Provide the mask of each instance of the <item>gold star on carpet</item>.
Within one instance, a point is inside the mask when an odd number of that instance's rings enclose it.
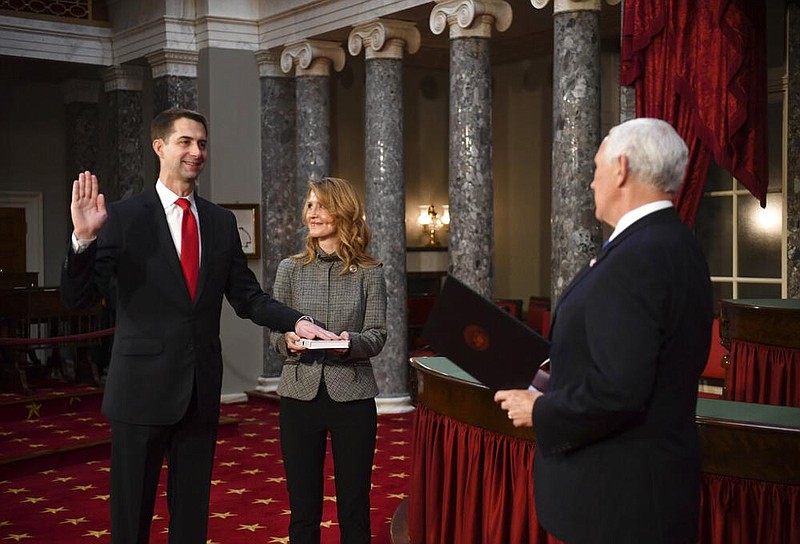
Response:
[[[392,473],[388,476],[391,478],[399,478],[403,479],[408,478],[409,475],[403,472],[399,473]]]
[[[207,539],[206,544],[219,544],[218,542],[214,541],[211,539]]]
[[[404,493],[398,493],[396,494],[389,494],[388,493],[387,498],[404,499],[408,496]]]
[[[283,509],[281,513],[281,515],[289,515],[291,514],[291,510],[287,509]]]
[[[49,469],[47,470],[38,472],[43,475],[48,475],[56,472],[56,470],[54,469]]]
[[[408,459],[408,456],[402,455],[397,455],[393,456],[390,456],[390,460],[397,460],[404,461]]]
[[[217,446],[218,445],[222,445],[227,443],[227,440],[225,439],[220,439],[216,441]]]
[[[63,524],[71,524],[76,526],[80,523],[85,523],[89,521],[84,517],[79,517],[81,518],[68,518],[60,523]]]
[[[237,489],[230,489],[225,493],[228,494],[235,494],[242,495],[245,493],[250,492],[248,489],[244,488],[241,488]]]
[[[52,432],[55,434],[65,434],[69,432],[71,432],[67,429],[60,429]]]
[[[320,523],[320,526],[327,528],[331,528],[331,526],[337,524],[332,520],[328,520]]]
[[[408,429],[400,428],[394,428],[389,430],[391,431],[389,432],[398,432],[400,433],[408,431],[406,430]]]
[[[398,445],[403,446],[408,444],[408,442],[403,440],[399,441],[392,441],[391,444],[394,445]]]
[[[104,529],[102,530],[93,531],[91,530],[87,532],[87,533],[82,536],[86,537],[90,537],[101,538],[99,537],[110,535],[110,531]]]
[[[372,466],[373,471],[377,470],[378,469],[383,468],[380,465],[374,464]]]
[[[80,397],[72,396],[69,399],[69,405],[71,405],[76,404],[81,402],[81,398]]]
[[[29,491],[28,489],[23,487],[24,488],[10,488],[5,491],[5,493],[17,494],[26,492],[30,492]]]
[[[0,527],[4,527],[12,525],[11,521],[3,520],[1,521],[0,522]]]
[[[74,435],[67,438],[74,440],[82,440],[88,438],[87,435]]]
[[[85,485],[78,485],[73,487],[72,490],[75,491],[87,491],[95,488],[96,487],[92,484],[89,484]]]
[[[74,477],[70,477],[64,476],[66,477],[57,477],[52,480],[55,482],[65,483],[74,479]]]
[[[272,455],[271,453],[263,452],[261,453],[255,453],[251,456],[257,458],[259,457],[264,458]]]
[[[96,470],[99,472],[110,472],[110,467],[101,467]]]
[[[157,513],[153,515],[151,519],[154,521],[164,519]]]
[[[5,537],[4,540],[13,540],[18,542],[23,540],[26,539],[33,538],[32,536],[26,533],[21,533],[23,534],[10,534]]]
[[[44,513],[55,514],[63,511],[67,511],[66,507],[61,506],[60,507],[52,508],[46,508],[41,512]]]
[[[39,425],[40,430],[41,429],[49,429],[55,427],[55,425],[53,424],[43,424]]]
[[[211,480],[211,484],[213,485],[217,485],[226,483],[226,481],[218,479],[216,480]]]
[[[233,461],[230,461],[226,462],[220,462],[219,465],[221,466],[230,467],[238,465],[240,463]]]
[[[255,499],[252,504],[261,504],[268,505],[276,501],[272,498],[265,498],[263,499]]]
[[[262,472],[263,471],[257,468],[256,468],[254,469],[246,469],[242,471],[242,474],[246,474],[253,475],[258,474]]]
[[[259,435],[257,434],[259,433],[243,433],[242,436],[249,438],[253,438]]]
[[[9,436],[13,434],[11,431],[2,431],[1,433],[0,431],[0,436]]]
[[[248,449],[251,449],[247,446],[238,446],[230,448],[235,451],[244,451]]]
[[[264,480],[268,483],[280,483],[285,481],[285,477],[271,477]]]
[[[373,483],[371,483],[371,490],[381,487],[380,485]]]
[[[268,443],[274,443],[278,441],[278,438],[267,438],[263,440],[263,442]]]
[[[14,438],[9,441],[11,442],[15,442],[19,443],[24,442],[29,440],[29,438],[25,437],[17,437],[19,438]]]
[[[47,446],[44,444],[37,443],[35,444],[28,444],[28,447],[31,448],[41,448]]]
[[[270,537],[271,539],[268,544],[289,544],[289,537],[276,537],[272,536],[274,537]]]
[[[30,420],[34,418],[40,418],[40,410],[43,405],[34,401],[30,404],[24,406],[28,409],[27,419]]]
[[[254,524],[250,525],[240,525],[238,529],[236,530],[247,530],[253,532],[254,532],[259,529],[263,529],[267,527],[261,525],[257,523]]]
[[[210,515],[211,518],[227,519],[229,517],[233,517],[239,515],[231,512],[215,512]]]
[[[86,422],[91,421],[94,419],[90,417],[83,417],[81,418],[77,418],[76,421],[82,422]]]
[[[109,493],[104,495],[96,495],[91,499],[95,500],[99,500],[108,501],[110,497]]]
[[[324,496],[323,499],[324,501],[335,502],[336,502],[336,496]]]
[[[46,498],[42,497],[27,497],[22,501],[20,502],[25,503],[27,503],[36,504],[43,501],[47,500]]]

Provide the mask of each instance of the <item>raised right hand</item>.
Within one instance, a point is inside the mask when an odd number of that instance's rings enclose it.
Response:
[[[75,236],[80,240],[94,239],[107,218],[107,214],[104,195],[98,192],[98,178],[88,170],[79,174],[78,179],[74,180],[70,210]]]

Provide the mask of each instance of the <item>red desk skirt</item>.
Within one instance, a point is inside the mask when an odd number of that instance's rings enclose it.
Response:
[[[559,541],[546,533],[536,518],[532,476],[535,443],[463,423],[419,405],[416,416],[408,514],[409,537],[412,544],[553,544]],[[800,485],[785,485],[703,473],[699,542],[706,544],[777,544],[800,543]]]

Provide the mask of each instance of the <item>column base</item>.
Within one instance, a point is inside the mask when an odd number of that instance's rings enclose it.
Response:
[[[378,415],[389,414],[395,414],[406,413],[414,411],[415,407],[412,405],[410,396],[393,397],[379,397],[381,396],[375,398]]]

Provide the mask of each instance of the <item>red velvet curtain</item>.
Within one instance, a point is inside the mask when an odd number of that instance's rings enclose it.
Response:
[[[462,544],[554,544],[560,542],[546,533],[539,524],[535,513],[532,478],[533,474],[534,444],[468,425],[438,414],[418,404],[415,426],[408,511],[409,537],[413,544],[457,543]]]
[[[686,178],[675,200],[675,205],[685,223],[692,225],[698,208],[711,157],[732,174],[765,206],[767,188],[766,81],[765,3],[748,0],[662,0],[626,0],[623,17],[621,84],[636,87],[636,117],[656,117],[671,123],[687,143],[690,155]]]
[[[700,542],[704,544],[735,544],[796,543],[800,542],[800,486],[748,480],[712,474],[704,474],[702,480],[700,526]]]
[[[748,342],[732,339],[730,351],[730,365],[728,391],[729,400],[766,404],[800,407],[800,350]]]

